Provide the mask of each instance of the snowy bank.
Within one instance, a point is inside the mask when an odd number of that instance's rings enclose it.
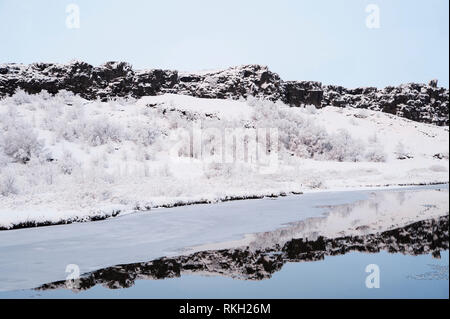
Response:
[[[19,92],[0,101],[0,229],[60,223],[96,220],[153,208],[236,199],[256,198],[306,192],[391,185],[449,183],[449,128],[415,122],[382,112],[332,107],[317,109],[313,106],[302,108],[291,108],[280,102],[276,103],[254,99],[236,101],[205,99],[169,94],[138,99],[119,99],[106,102],[90,101],[63,91],[54,96],[44,92],[37,95],[30,95]],[[241,154],[237,145],[241,142],[243,146]],[[252,132],[258,137],[252,141]],[[199,134],[199,142],[194,138]]]

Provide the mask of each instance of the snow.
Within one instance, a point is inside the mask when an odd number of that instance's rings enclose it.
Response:
[[[106,102],[88,101],[64,91],[54,96],[45,93],[29,95],[19,91],[13,96],[0,100],[0,228],[10,228],[22,223],[37,222],[86,221],[93,217],[119,216],[156,207],[201,202],[216,202],[234,197],[246,197],[351,189],[375,186],[429,183],[449,183],[449,128],[420,123],[377,111],[362,111],[351,108],[291,108],[283,104],[253,99],[237,101],[195,98],[188,96],[168,94],[135,99],[119,99]],[[191,150],[190,133],[195,125],[207,129],[276,128],[279,135],[278,147],[270,145],[272,153],[276,153],[279,165],[269,173],[261,171],[259,163],[241,161],[212,163]],[[211,149],[216,148],[217,137],[207,131],[203,147]],[[177,153],[172,152],[174,145],[182,145]],[[224,152],[233,151],[224,146]]]
[[[448,127],[444,128],[437,127],[433,125],[414,122],[407,119],[398,117],[385,113],[367,110],[360,110],[352,108],[345,109],[334,107],[328,107],[318,110],[316,114],[311,115],[316,123],[328,127],[331,131],[335,131],[345,128],[349,130],[353,136],[357,136],[363,140],[380,139],[386,153],[395,156],[396,148],[400,142],[405,145],[408,153],[420,159],[426,157],[430,154],[434,154],[442,152],[448,152],[448,145],[446,148],[444,143],[448,143]]]
[[[138,100],[136,104],[141,107],[148,105],[158,105],[158,107],[169,109],[174,108],[178,110],[187,111],[195,113],[212,114],[221,118],[232,119],[245,119],[249,120],[253,110],[248,104],[238,101],[219,99],[205,99],[197,98],[185,95],[169,94],[163,94],[165,95],[153,96],[147,96]]]
[[[77,264],[83,273],[119,264],[143,262],[166,256],[175,256],[205,249],[232,248],[246,244],[255,248],[305,236],[312,238],[319,234],[332,238],[337,236],[358,235],[398,228],[414,222],[448,214],[448,188],[435,186],[383,191],[365,191],[321,192],[275,199],[265,199],[160,209],[97,222],[14,230],[0,232],[0,291],[34,288],[42,284],[66,279],[66,265]]]

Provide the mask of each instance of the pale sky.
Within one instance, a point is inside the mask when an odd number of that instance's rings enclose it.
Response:
[[[441,86],[449,87],[449,0],[443,0],[310,0],[306,1],[292,0],[265,1],[261,0],[166,0],[162,1],[60,0],[0,0],[0,63],[9,62],[27,63],[38,62],[68,62],[75,59],[98,65],[111,60],[129,61],[135,68],[163,68],[191,71],[222,68],[244,64],[264,64],[286,80],[316,80],[328,84],[339,84],[347,87],[395,85],[408,82],[426,82],[437,77]],[[66,25],[66,5],[76,3],[80,10],[80,29],[69,29]],[[380,10],[380,29],[370,29],[366,27],[367,4],[377,4]]]

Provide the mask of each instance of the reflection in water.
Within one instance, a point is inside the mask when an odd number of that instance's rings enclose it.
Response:
[[[36,290],[47,290],[65,288],[70,284],[74,291],[82,291],[99,284],[112,289],[132,287],[136,280],[151,279],[151,280],[178,277],[184,274],[221,275],[244,280],[261,280],[270,278],[273,273],[280,270],[285,263],[322,260],[326,256],[342,255],[352,251],[374,253],[382,251],[412,255],[432,254],[436,258],[440,258],[440,250],[448,250],[449,244],[449,215],[440,217],[412,223],[406,226],[382,232],[363,235],[355,235],[331,238],[320,236],[312,240],[302,238],[289,240],[281,244],[270,241],[265,247],[260,243],[256,249],[249,246],[244,248],[203,251],[184,256],[173,258],[163,258],[147,262],[114,266],[88,273],[73,283],[64,281],[55,282],[41,286]]]
[[[437,189],[437,190],[403,191],[381,192],[374,192],[370,194],[368,199],[357,201],[350,204],[327,206],[321,206],[327,209],[326,215],[308,218],[300,221],[289,223],[288,227],[284,227],[273,231],[257,233],[250,236],[245,240],[245,243],[238,246],[248,246],[253,250],[263,250],[268,247],[282,246],[294,238],[307,238],[314,241],[320,236],[328,238],[359,236],[383,232],[389,230],[403,227],[417,221],[436,218],[449,213],[448,190]],[[213,244],[197,247],[195,251],[214,250],[232,247],[227,245]]]

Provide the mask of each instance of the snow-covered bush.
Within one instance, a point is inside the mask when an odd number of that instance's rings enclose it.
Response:
[[[404,144],[401,141],[397,143],[395,147],[395,151],[394,151],[397,158],[398,159],[402,159],[400,160],[411,158],[411,157],[408,153]]]
[[[325,188],[325,182],[322,177],[318,174],[314,172],[312,173],[306,174],[302,179],[302,184],[307,187],[313,189],[318,189]]]
[[[3,152],[7,156],[8,156],[14,161],[25,163],[34,155],[39,156],[43,149],[43,143],[39,140],[36,132],[30,124],[22,120],[15,115],[11,115],[8,111],[8,113],[0,115],[0,129],[2,133],[0,136],[0,152]]]
[[[365,159],[370,162],[385,162],[387,158],[387,156],[382,147],[380,146],[377,146],[373,147],[369,147],[365,155]]]
[[[276,128],[278,131],[280,143],[283,148],[293,155],[301,157],[325,160],[350,161],[359,161],[364,159],[364,143],[351,137],[347,131],[342,130],[335,134],[329,134],[326,129],[317,125],[310,119],[304,117],[298,109],[294,108],[288,108],[273,102],[257,100],[252,99],[248,103],[255,108],[253,119],[257,127],[272,128]]]
[[[4,196],[7,196],[13,194],[18,194],[18,188],[16,184],[16,178],[14,174],[11,170],[7,170],[5,169],[1,171],[0,172],[0,194]]]
[[[112,122],[105,117],[103,118],[95,119],[86,121],[85,123],[81,123],[82,133],[86,142],[93,146],[97,146],[105,144],[110,141],[115,142],[119,142],[122,137],[122,130],[120,126]]]
[[[365,159],[370,162],[385,162],[387,158],[387,154],[385,153],[384,148],[376,132],[373,135],[369,136],[368,140],[368,144],[366,148]]]
[[[72,154],[69,150],[64,150],[63,153],[62,157],[58,160],[58,164],[61,172],[67,175],[71,175],[75,169],[80,168],[81,165],[74,159]]]
[[[18,105],[20,104],[24,104],[31,103],[32,99],[32,96],[27,93],[23,90],[21,89],[17,89],[16,91],[10,98],[13,103],[14,104]]]
[[[351,162],[361,161],[363,158],[364,150],[364,146],[361,141],[356,140],[352,138],[350,134],[347,130],[342,129],[335,135],[330,137],[332,142],[330,142],[331,148],[327,154],[327,159],[335,160],[340,162],[345,161],[353,161]]]
[[[127,138],[132,141],[138,144],[146,147],[152,145],[155,141],[160,135],[161,133],[159,129],[155,127],[150,123],[143,123],[139,122],[137,123],[132,123],[129,127]]]
[[[214,179],[219,177],[226,178],[235,178],[238,176],[243,174],[243,172],[248,173],[253,171],[249,164],[241,163],[208,163],[203,168],[203,172],[206,178],[210,179]]]

